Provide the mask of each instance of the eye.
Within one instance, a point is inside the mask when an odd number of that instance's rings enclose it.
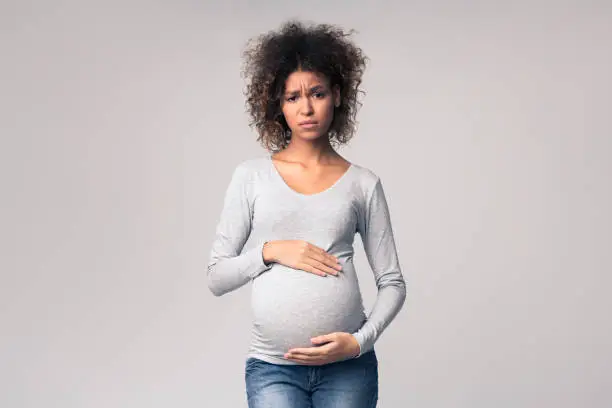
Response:
[[[290,96],[286,98],[286,101],[291,102],[295,102],[297,98],[297,96]]]
[[[326,94],[323,92],[317,92],[313,94],[315,97],[316,98],[324,98]]]

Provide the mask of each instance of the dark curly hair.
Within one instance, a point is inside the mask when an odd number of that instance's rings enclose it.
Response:
[[[282,25],[278,31],[271,31],[250,39],[243,53],[244,60],[243,75],[246,79],[247,84],[245,92],[247,111],[251,119],[250,126],[256,128],[258,135],[257,139],[267,150],[276,151],[286,148],[289,140],[290,130],[283,116],[280,103],[287,77],[296,70],[309,71],[324,75],[329,80],[331,88],[338,84],[340,89],[341,103],[334,111],[334,117],[329,130],[328,136],[332,145],[346,144],[352,137],[356,127],[356,113],[360,105],[358,94],[363,92],[359,89],[367,59],[360,48],[356,47],[348,38],[354,30],[347,32],[338,27],[328,24],[307,25],[295,20],[290,20]]]

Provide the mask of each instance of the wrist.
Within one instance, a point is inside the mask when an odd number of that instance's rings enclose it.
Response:
[[[352,341],[352,349],[353,353],[352,354],[352,358],[356,358],[360,356],[361,354],[361,347],[355,336],[351,335]]]
[[[272,241],[267,241],[263,244],[262,251],[262,257],[265,264],[269,264],[275,261],[274,256],[274,250],[273,252],[274,242]]]
[[[351,333],[352,342],[355,349],[356,355],[355,353],[354,358],[360,357],[362,354],[362,343],[361,339],[357,336],[360,336],[358,332],[354,333]]]

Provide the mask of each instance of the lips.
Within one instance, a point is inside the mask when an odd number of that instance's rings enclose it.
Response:
[[[299,122],[298,125],[303,126],[313,126],[317,124],[317,122],[315,121],[302,121],[304,122]]]

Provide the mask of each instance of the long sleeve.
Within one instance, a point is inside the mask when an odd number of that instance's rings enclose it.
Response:
[[[263,242],[246,251],[243,248],[251,232],[252,210],[249,192],[251,187],[249,169],[240,164],[235,169],[225,193],[222,210],[217,224],[207,267],[207,275],[208,287],[215,296],[219,296],[239,288],[270,267],[263,262]]]
[[[372,349],[376,341],[402,308],[406,297],[406,285],[400,266],[396,248],[389,209],[382,184],[378,177],[376,183],[366,202],[358,223],[358,230],[364,246],[364,250],[373,273],[378,290],[376,299],[372,309],[365,323],[357,332],[353,333],[360,346],[359,356]]]

